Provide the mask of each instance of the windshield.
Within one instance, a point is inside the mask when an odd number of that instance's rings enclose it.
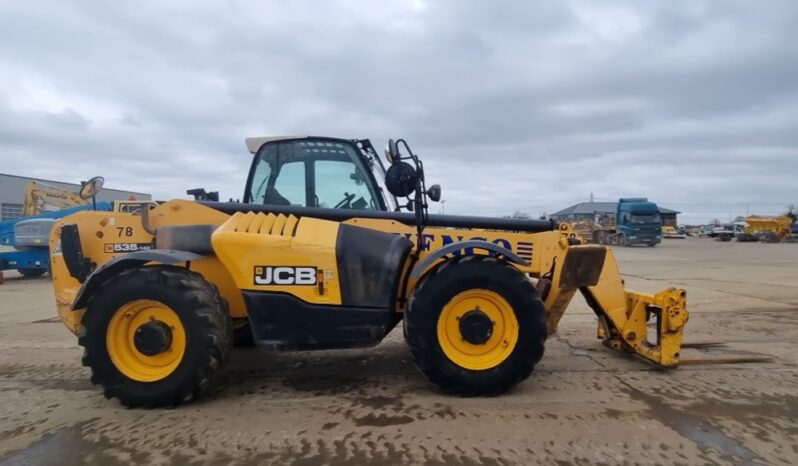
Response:
[[[655,224],[661,222],[659,213],[651,213],[649,214],[630,214],[630,224]]]
[[[245,202],[257,204],[372,210],[380,210],[384,208],[370,175],[371,167],[365,167],[358,148],[349,141],[309,138],[265,143],[257,153],[245,197]]]

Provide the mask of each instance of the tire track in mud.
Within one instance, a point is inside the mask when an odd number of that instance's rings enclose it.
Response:
[[[758,373],[719,373],[707,380],[674,385],[674,389],[652,390],[656,412],[647,401],[617,387],[618,373],[551,373],[535,376],[523,394],[491,399],[465,399],[445,397],[425,388],[403,382],[401,377],[340,376],[336,378],[290,377],[271,377],[265,386],[256,378],[244,378],[240,385],[209,400],[175,410],[133,411],[119,409],[115,403],[101,400],[98,393],[85,395],[98,403],[84,424],[56,427],[49,421],[30,426],[27,433],[43,432],[23,451],[9,452],[0,458],[0,465],[62,449],[67,460],[78,449],[111,466],[133,460],[147,464],[185,463],[190,464],[256,464],[273,463],[302,465],[329,464],[402,464],[505,465],[563,461],[569,464],[616,463],[619,452],[641,462],[688,462],[695,454],[652,433],[650,437],[629,444],[583,438],[580,429],[602,426],[609,432],[621,426],[637,425],[641,419],[680,414],[685,408],[662,408],[655,404],[659,398],[684,403],[694,399],[687,395],[738,379],[748,386]],[[626,373],[633,383],[645,382],[650,386],[663,385],[670,375],[655,372]],[[711,451],[723,445],[724,437],[708,437],[703,446],[703,461],[732,461]],[[597,403],[570,408],[562,394],[584,392]],[[719,395],[753,399],[763,394],[754,388],[730,390]],[[644,406],[643,411],[627,410],[616,404],[624,393]],[[754,449],[737,451],[740,457],[754,461],[762,457]],[[775,373],[765,379],[783,391],[785,381]],[[555,427],[559,437],[548,439],[544,433]],[[773,426],[772,430],[784,432],[783,426]],[[595,386],[583,385],[597,378]],[[526,432],[521,438],[513,437],[518,432]],[[761,429],[764,421],[754,420]],[[109,413],[97,420],[99,412]],[[58,389],[49,396],[59,397]],[[776,414],[777,404],[769,408]],[[702,415],[714,420],[710,412]]]

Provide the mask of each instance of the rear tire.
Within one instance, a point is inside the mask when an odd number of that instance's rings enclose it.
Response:
[[[546,312],[538,292],[523,273],[507,263],[489,256],[468,256],[447,261],[428,274],[417,287],[410,300],[405,318],[406,339],[417,367],[434,384],[444,391],[465,396],[494,395],[504,392],[529,377],[538,361],[542,358],[547,335]],[[441,341],[441,319],[451,319],[449,308],[465,293],[481,293],[497,302],[503,302],[508,305],[503,314],[492,322],[494,333],[486,343],[466,344],[465,334],[454,336],[462,341],[453,345],[465,348],[459,361],[450,341],[451,334]],[[466,353],[473,351],[488,351],[497,335],[507,349],[496,357],[488,355],[486,367],[476,368],[482,362]],[[506,321],[517,323],[517,331],[505,338],[501,333],[512,327]],[[460,321],[469,311],[461,315],[462,307],[455,318]],[[490,308],[491,303],[488,299],[484,308]],[[466,308],[479,300],[473,300]]]
[[[191,400],[207,392],[228,358],[233,339],[232,326],[226,302],[220,296],[216,288],[197,273],[181,268],[156,265],[127,270],[103,285],[100,291],[90,302],[83,320],[84,330],[78,343],[85,348],[83,362],[92,372],[91,382],[103,387],[106,398],[118,398],[126,407],[171,407]],[[157,354],[148,356],[138,347],[119,338],[120,332],[132,331],[140,319],[148,325],[153,322],[161,323],[162,315],[169,325],[168,347]],[[157,364],[159,358],[171,358],[169,365]]]

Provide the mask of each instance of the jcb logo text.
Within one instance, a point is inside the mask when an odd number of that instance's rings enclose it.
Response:
[[[317,270],[315,267],[291,266],[256,266],[254,272],[254,283],[257,285],[315,285],[317,282]]]

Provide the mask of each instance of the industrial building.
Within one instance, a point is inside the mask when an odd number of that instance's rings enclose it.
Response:
[[[29,184],[32,181],[77,193],[82,188],[80,184],[40,179],[0,173],[0,221],[11,220],[21,217],[23,213],[23,206]],[[104,188],[97,196],[97,201],[128,200],[132,199],[141,200],[151,200],[150,194]]]
[[[581,220],[592,221],[597,213],[616,213],[618,202],[593,202],[584,202],[573,205],[550,215],[553,220],[573,222]],[[678,225],[677,216],[681,212],[661,207],[658,208],[662,219],[663,225],[676,227]]]

